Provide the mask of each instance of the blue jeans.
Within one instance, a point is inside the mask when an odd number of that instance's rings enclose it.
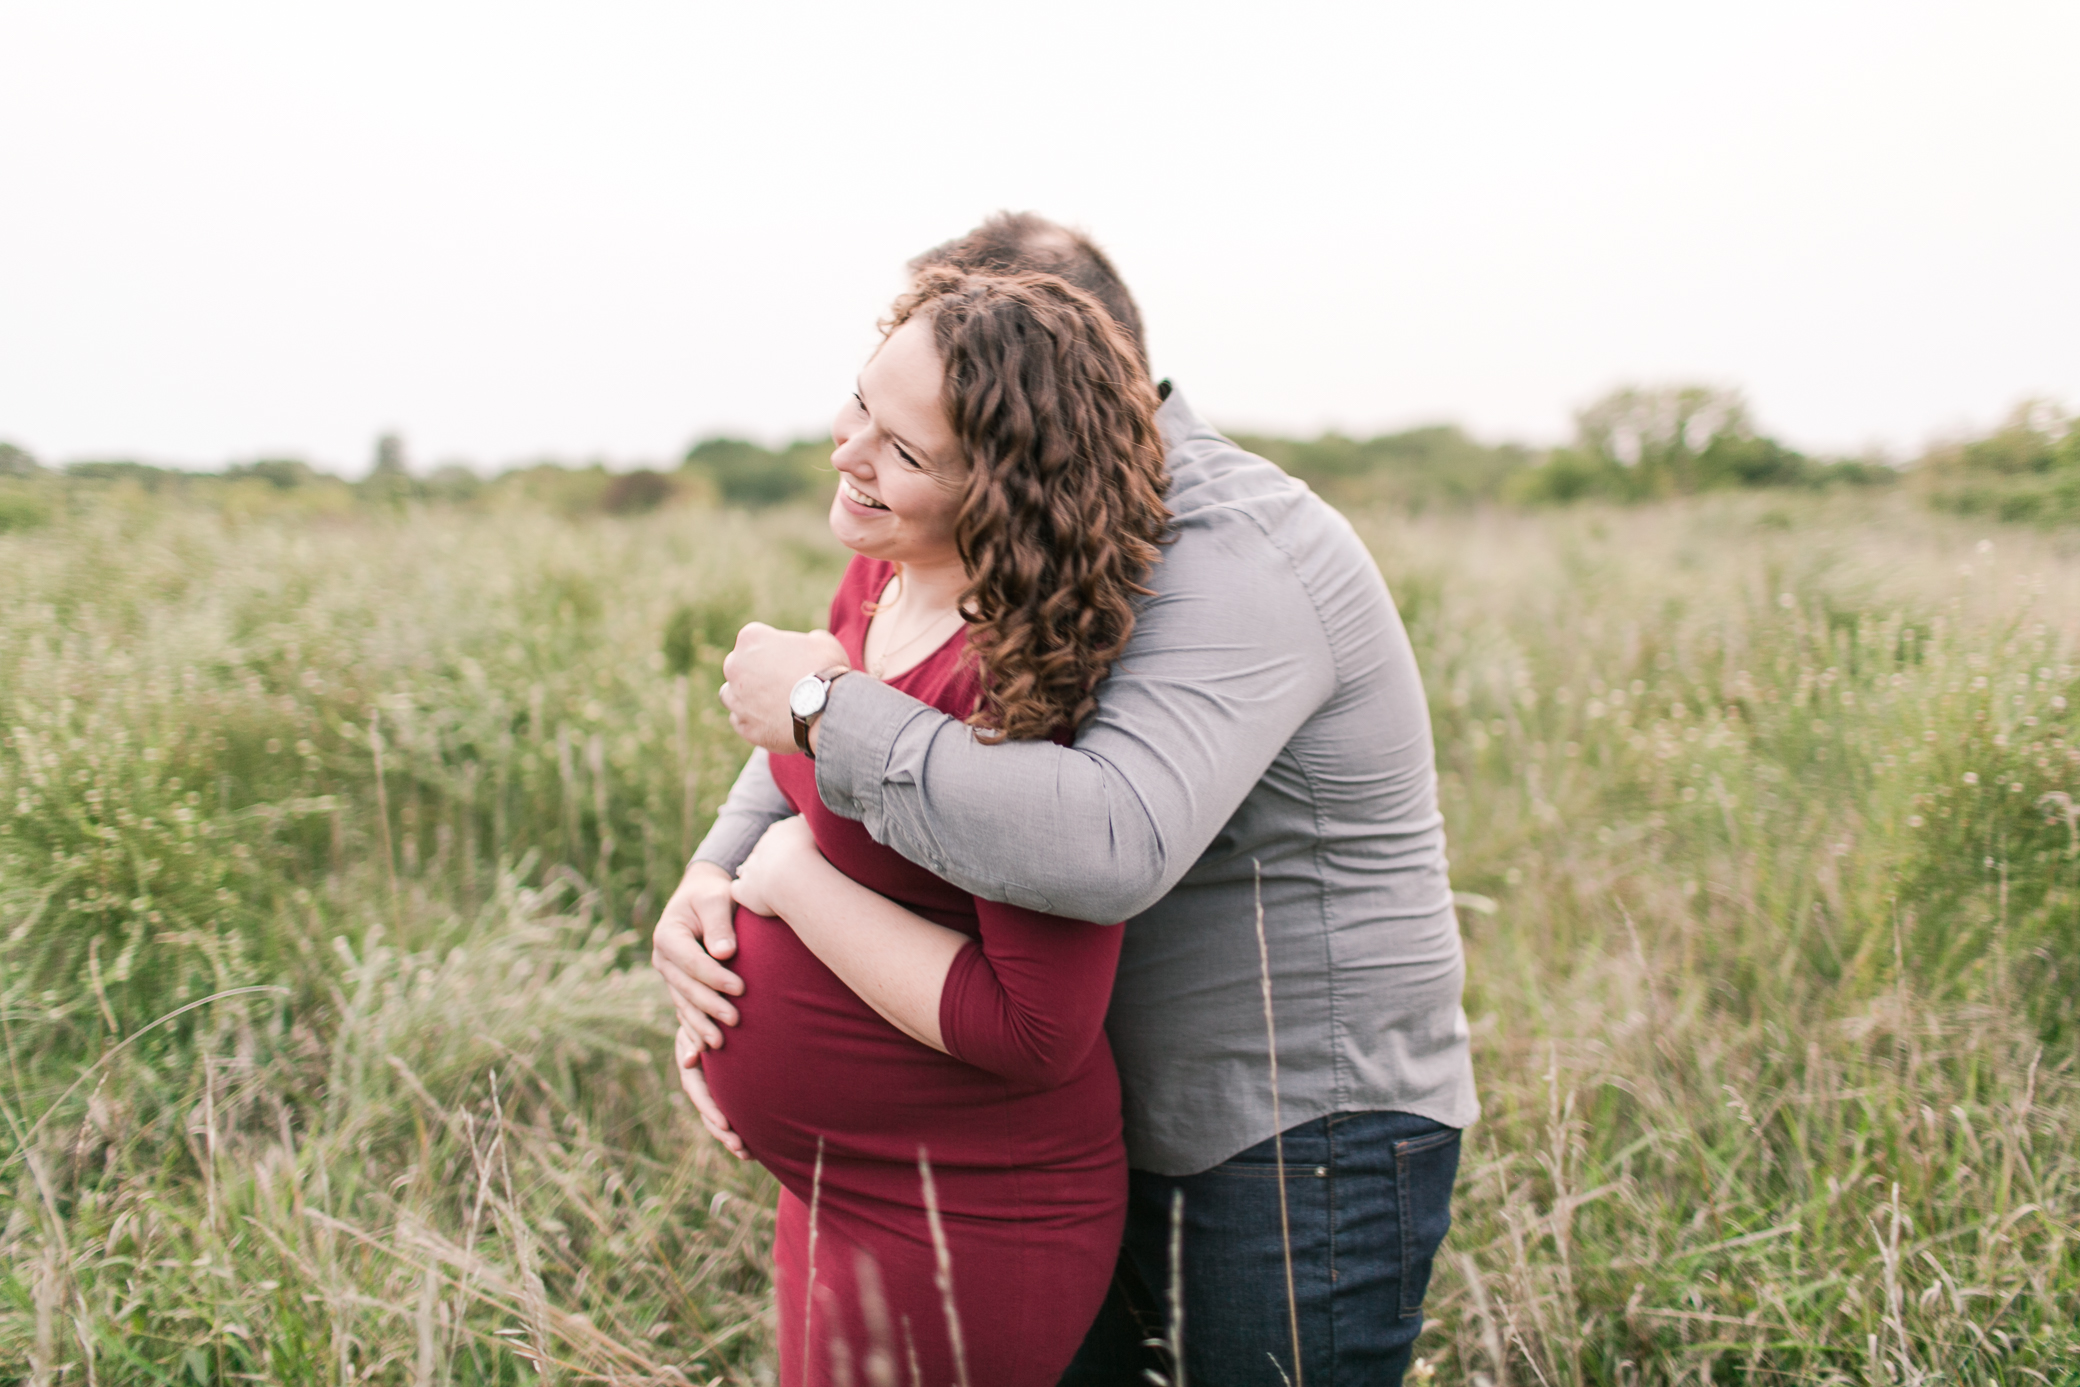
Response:
[[[1209,1170],[1181,1178],[1131,1171],[1128,1223],[1114,1286],[1061,1387],[1146,1387],[1149,1368],[1174,1381],[1163,1352],[1148,1346],[1169,1336],[1172,1197],[1182,1192],[1183,1343],[1189,1387],[1283,1387],[1303,1379],[1308,1387],[1395,1387],[1408,1366],[1435,1255],[1450,1225],[1449,1204],[1460,1153],[1460,1131],[1411,1114],[1386,1111],[1336,1114],[1299,1125],[1284,1134],[1285,1185],[1302,1375],[1294,1369],[1274,1141],[1268,1140]]]

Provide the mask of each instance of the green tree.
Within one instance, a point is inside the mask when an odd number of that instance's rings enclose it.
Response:
[[[1455,425],[1434,425],[1360,440],[1331,432],[1309,442],[1250,434],[1236,434],[1238,444],[1275,462],[1333,502],[1344,506],[1387,502],[1416,512],[1435,505],[1464,505],[1499,496],[1508,477],[1529,465],[1529,451],[1514,445],[1489,446],[1476,441]]]
[[[826,441],[802,440],[776,452],[742,439],[715,436],[690,447],[681,470],[707,478],[724,504],[754,508],[775,505],[806,496],[822,487],[828,479],[831,445]]]
[[[2046,399],[2027,399],[2018,404],[2001,426],[1985,436],[1934,448],[1916,466],[1928,501],[1937,507],[1968,514],[1988,514],[2006,520],[2066,525],[2080,519],[2080,422]]]
[[[30,529],[46,523],[50,516],[47,485],[38,480],[44,470],[30,453],[12,444],[0,441],[0,535],[12,530]]]
[[[2073,424],[2053,402],[2031,398],[2018,404],[2001,427],[1986,437],[1964,444],[1960,460],[1967,470],[2011,476],[2047,473],[2062,465],[2080,464],[2080,444],[2076,444]]]
[[[280,490],[292,490],[309,484],[317,479],[318,474],[308,463],[298,459],[261,459],[228,467],[223,474],[227,479],[236,480],[250,478],[265,481]]]
[[[1636,501],[1728,488],[1816,484],[1828,480],[1879,480],[1857,464],[1825,467],[1756,430],[1744,398],[1737,391],[1693,384],[1654,388],[1626,387],[1610,392],[1576,414],[1576,435],[1571,445],[1554,451],[1544,464],[1513,480],[1512,498],[1529,502],[1563,502],[1594,496]]]
[[[34,456],[27,451],[11,443],[0,442],[0,477],[28,477],[38,475],[43,469]]]
[[[430,499],[457,503],[471,501],[483,491],[485,484],[483,478],[468,465],[458,462],[447,462],[436,468],[425,480],[423,491]]]
[[[610,514],[637,514],[654,510],[676,495],[676,487],[670,478],[650,469],[640,469],[615,476],[605,489],[601,499],[602,508]]]
[[[387,432],[377,437],[373,462],[369,473],[355,488],[365,499],[381,504],[400,506],[418,494],[406,461],[403,440],[395,432]]]
[[[130,482],[149,492],[157,492],[163,487],[182,487],[189,479],[189,475],[174,469],[164,469],[130,459],[81,461],[67,464],[64,469],[65,476],[92,481]]]
[[[1624,468],[1632,480],[1629,488],[1635,496],[1654,497],[1699,491],[1698,459],[1720,437],[1748,438],[1754,435],[1745,402],[1737,392],[1696,385],[1647,389],[1628,387],[1612,392],[1577,414],[1577,449]]]

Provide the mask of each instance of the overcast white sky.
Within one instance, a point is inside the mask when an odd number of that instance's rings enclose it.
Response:
[[[118,456],[195,466],[284,453],[358,473],[379,430],[401,430],[416,465],[461,459],[486,468],[544,455],[666,462],[694,438],[724,429],[770,439],[821,429],[855,372],[908,257],[1000,207],[1030,208],[1086,227],[1114,252],[1148,316],[1154,361],[1215,421],[1301,433],[1457,420],[1484,437],[1559,440],[1572,410],[1615,383],[1700,380],[1744,387],[1765,426],[1808,449],[1914,448],[1934,432],[1990,423],[2026,393],[2080,399],[2080,116],[2073,103],[2080,6],[2071,0],[1683,3],[1086,3],[472,3],[0,0],[0,435],[49,461]]]

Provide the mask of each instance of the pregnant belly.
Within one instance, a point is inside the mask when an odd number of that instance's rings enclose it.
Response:
[[[895,1162],[914,1169],[919,1144],[928,1145],[936,1162],[988,1157],[990,1121],[973,1126],[974,1108],[1001,1108],[1010,1091],[1002,1081],[905,1036],[884,1020],[807,950],[783,922],[738,911],[739,952],[730,965],[744,981],[740,1025],[727,1030],[724,1047],[702,1058],[712,1093],[751,1153],[791,1186],[808,1178],[822,1137],[827,1155]]]

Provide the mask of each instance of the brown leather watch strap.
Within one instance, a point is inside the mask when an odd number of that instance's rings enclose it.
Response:
[[[795,742],[801,753],[811,761],[815,759],[809,736],[813,720],[822,715],[820,710],[806,718],[791,712]],[[826,708],[830,686],[845,674],[852,672],[849,665],[836,665],[819,672],[816,677],[825,684]]]

